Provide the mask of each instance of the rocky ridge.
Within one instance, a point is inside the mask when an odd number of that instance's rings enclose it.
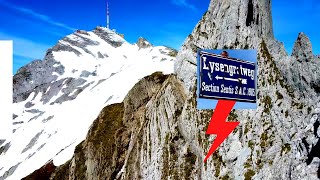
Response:
[[[288,56],[282,44],[273,38],[271,7],[271,1],[267,0],[258,1],[248,0],[212,0],[207,11],[183,45],[175,62],[175,75],[165,76],[157,73],[145,78],[133,87],[122,103],[111,105],[104,108],[89,130],[86,140],[77,146],[75,153],[71,160],[56,169],[50,176],[54,179],[95,179],[99,178],[116,179],[269,179],[318,179],[320,175],[319,134],[320,113],[319,78],[319,60],[314,56],[310,56],[310,43],[305,35],[300,33],[293,51],[293,56]],[[258,79],[257,110],[233,110],[228,118],[229,122],[236,120],[241,123],[212,156],[204,164],[203,160],[215,136],[205,134],[212,112],[208,110],[196,110],[196,50],[201,49],[216,49],[214,48],[247,49],[257,49]],[[145,89],[152,87],[150,92]]]
[[[19,69],[13,78],[13,134],[7,139],[0,141],[0,179],[21,179],[40,167],[51,159],[55,166],[61,165],[71,158],[76,145],[85,139],[89,127],[102,108],[110,104],[121,103],[128,92],[140,79],[156,71],[160,71],[167,74],[173,72],[173,61],[175,57],[175,50],[162,46],[152,46],[141,49],[135,44],[130,44],[121,36],[117,33],[104,27],[98,27],[91,31],[79,30],[58,41],[56,45],[48,50],[43,60],[37,60]]]

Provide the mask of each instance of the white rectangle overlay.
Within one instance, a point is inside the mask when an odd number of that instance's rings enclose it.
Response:
[[[12,86],[13,86],[12,82],[13,75],[12,70],[13,72],[13,42],[10,40],[5,40],[7,41],[0,40],[0,63],[1,61],[0,68],[0,89],[1,87],[0,94],[0,140],[8,138],[12,133],[12,102],[13,104],[12,98],[13,90]]]

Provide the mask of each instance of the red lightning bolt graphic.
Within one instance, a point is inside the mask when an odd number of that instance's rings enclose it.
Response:
[[[225,100],[219,100],[217,104],[216,108],[214,111],[206,133],[207,134],[215,134],[217,135],[212,145],[209,150],[209,151],[204,160],[204,163],[220,145],[227,137],[238,125],[241,122],[226,122],[226,119],[236,102],[237,101]]]

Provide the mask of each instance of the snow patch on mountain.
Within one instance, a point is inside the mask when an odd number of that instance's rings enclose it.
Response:
[[[44,59],[35,61],[21,68],[14,77],[14,101],[13,108],[15,117],[13,121],[14,131],[11,137],[1,142],[0,161],[0,179],[19,179],[29,174],[40,167],[51,159],[56,166],[63,164],[72,157],[75,146],[84,139],[90,126],[103,107],[110,104],[122,102],[128,91],[142,78],[157,71],[161,71],[166,74],[173,72],[174,51],[164,46],[148,46],[141,48],[136,44],[130,44],[115,32],[103,27],[98,27],[90,32],[78,31],[62,39],[52,48],[48,50]]]

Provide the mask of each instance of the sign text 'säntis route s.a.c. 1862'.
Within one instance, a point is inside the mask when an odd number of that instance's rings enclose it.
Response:
[[[256,88],[255,63],[238,59],[226,57],[204,51],[199,51],[200,65],[199,70],[200,74],[199,93],[199,98],[218,99],[225,99],[239,101],[256,103]]]

